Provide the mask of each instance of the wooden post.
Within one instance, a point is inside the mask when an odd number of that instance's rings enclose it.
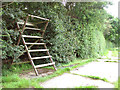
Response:
[[[43,37],[46,29],[48,25],[48,22],[50,21],[48,21],[45,26],[44,31],[42,34],[42,38]]]
[[[20,31],[20,34],[17,45],[18,46],[20,42],[22,33],[24,32],[24,29],[27,22],[29,15],[28,17],[27,15],[26,20],[24,23],[23,28],[21,33]]]
[[[53,66],[56,71],[57,69],[55,65],[55,63]],[[44,48],[47,49],[46,43],[45,45],[44,43]],[[51,57],[50,58],[50,60],[53,64],[53,61]],[[47,53],[49,57],[50,55],[48,50]]]

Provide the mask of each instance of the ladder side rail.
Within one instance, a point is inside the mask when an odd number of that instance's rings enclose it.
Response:
[[[48,25],[48,21],[45,26],[44,31],[42,34],[42,38],[43,37],[45,32]]]
[[[18,58],[26,52],[26,50],[25,50],[16,58]],[[28,49],[29,49],[35,44],[33,44],[29,46]],[[36,43],[40,40],[37,40],[33,43]],[[13,60],[14,60],[14,59],[13,58]]]
[[[36,74],[37,76],[38,74],[38,73],[35,67],[34,63],[31,58],[32,58],[30,54],[26,45],[25,42],[24,38],[22,36],[23,43],[25,47],[29,58],[33,67]]]
[[[17,65],[15,64],[19,65],[17,64],[23,64],[30,63],[30,61],[26,61],[24,62],[12,63],[12,65]]]
[[[17,28],[19,32],[19,36],[18,40],[17,45],[18,46],[20,42],[20,37],[21,39],[20,34],[21,36],[20,27],[18,23],[17,24]]]
[[[27,16],[22,29],[22,33],[21,31],[20,34],[17,45],[19,45],[21,38],[21,36],[24,31],[24,29],[28,19],[28,16]]]
[[[49,19],[37,16],[28,14],[28,16],[41,19],[44,20],[49,20]]]
[[[55,63],[53,66],[56,71],[57,69],[55,65]],[[51,57],[49,57],[51,62],[53,63],[53,61]],[[44,46],[45,49],[47,49],[46,43]],[[48,56],[50,56],[49,51],[47,51]]]

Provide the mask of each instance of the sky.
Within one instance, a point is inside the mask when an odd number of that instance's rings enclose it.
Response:
[[[107,9],[106,7],[105,10],[113,16],[116,17],[118,17],[118,1],[120,1],[120,0],[109,0],[113,2],[113,5],[109,5]]]

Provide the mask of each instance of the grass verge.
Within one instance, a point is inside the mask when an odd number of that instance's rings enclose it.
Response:
[[[28,64],[22,64],[20,65],[14,65],[9,68],[8,68],[4,66],[2,69],[2,75],[5,76],[9,76],[13,74],[14,73],[15,74],[19,74],[24,72],[22,71],[26,72],[24,71],[32,69],[32,65]]]
[[[95,86],[80,86],[78,87],[74,87],[77,88],[82,88],[80,89],[84,88],[87,89],[88,88],[92,88],[88,90],[100,90]]]
[[[98,76],[94,76],[84,75],[80,75],[82,76],[90,78],[97,80],[102,80],[106,82],[110,82],[105,78],[102,78]]]
[[[77,73],[72,73],[72,74],[81,76],[93,79],[98,80],[102,80],[106,82],[110,82],[105,78],[102,78],[98,76],[85,75],[75,74]]]
[[[24,73],[22,72],[28,70],[32,68],[32,66],[28,64],[24,64],[19,66],[12,66],[9,70],[6,68],[5,67],[2,71],[3,74],[2,79],[2,87],[5,88],[42,88],[39,83],[42,82],[43,82],[57,76],[61,75],[66,72],[70,72],[69,71],[74,69],[75,68],[86,64],[93,61],[95,59],[90,59],[84,60],[76,59],[75,61],[67,64],[61,65],[63,66],[67,66],[72,65],[77,63],[78,64],[71,67],[59,68],[57,68],[59,69],[52,74],[44,77],[35,78],[31,79],[27,80],[29,79],[20,78],[19,75],[20,73]],[[52,67],[48,67],[46,68],[50,68]]]

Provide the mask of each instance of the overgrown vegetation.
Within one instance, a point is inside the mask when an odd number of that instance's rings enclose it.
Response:
[[[119,36],[118,38],[119,33],[118,29],[119,31],[118,26],[119,28],[119,22],[118,24],[119,20],[118,18],[114,18],[114,17],[109,15],[108,18],[107,24],[109,24],[109,25],[105,33],[105,37],[107,41],[109,49],[110,48],[115,48],[113,47],[118,46]]]
[[[118,22],[117,19],[111,18],[110,19],[111,16],[105,12],[104,7],[111,3],[105,2],[67,2],[65,6],[61,3],[55,2],[15,2],[10,5],[7,5],[9,3],[4,3],[2,4],[7,6],[2,8],[2,21],[3,29],[2,34],[3,32],[3,39],[2,37],[3,42],[3,46],[2,59],[5,60],[15,60],[12,62],[18,62],[22,60],[22,58],[21,57],[17,58],[21,53],[24,49],[22,42],[21,42],[19,46],[16,45],[18,40],[19,33],[16,27],[16,22],[21,20],[22,19],[24,20],[27,15],[30,14],[37,15],[43,17],[49,18],[50,20],[49,24],[44,37],[48,47],[50,49],[50,53],[53,57],[53,60],[59,63],[66,63],[70,62],[76,58],[82,58],[80,59],[89,58],[93,58],[102,55],[106,47],[106,45],[111,45],[106,43],[105,37],[109,43],[109,41],[110,41],[114,43],[117,43],[116,38],[118,36],[117,31],[117,27],[116,23]],[[109,24],[113,27],[109,28],[110,34],[106,33],[105,33],[108,29]],[[115,39],[109,40],[109,39],[111,36]],[[114,35],[113,36],[111,35],[114,31]],[[39,35],[39,33],[36,34]],[[106,23],[109,22],[111,23]]]
[[[9,5],[6,5],[10,2],[6,2],[2,4],[5,5],[2,9],[2,12],[0,12],[0,15],[2,15],[2,46],[1,44],[2,52],[2,58],[3,62],[9,61],[8,62],[8,66],[10,66],[9,64],[13,62],[19,62],[24,60],[28,58],[26,52],[22,58],[21,54],[24,50],[24,47],[22,41],[21,41],[19,46],[17,46],[18,36],[19,38],[19,32],[16,25],[16,22],[22,20],[20,19],[25,20],[25,17],[29,14],[37,15],[37,16],[49,18],[50,20],[44,38],[50,52],[51,56],[53,56],[53,60],[56,61],[58,68],[60,65],[60,67],[64,64],[68,63],[68,65],[74,64],[78,63],[75,66],[58,69],[55,73],[46,77],[42,77],[37,79],[25,80],[27,79],[22,79],[18,76],[19,72],[23,72],[21,71],[26,70],[33,68],[29,64],[27,65],[12,66],[11,68],[7,67],[3,65],[3,71],[2,69],[3,75],[2,79],[3,83],[3,87],[8,88],[41,88],[41,87],[38,82],[42,82],[47,80],[53,77],[60,75],[73,69],[77,67],[92,61],[94,59],[92,59],[85,61],[81,59],[91,58],[95,58],[108,53],[108,51],[104,52],[106,49],[115,47],[118,43],[117,44],[118,38],[118,22],[119,20],[106,13],[107,12],[103,9],[109,4],[111,3],[107,2],[67,2],[65,6],[60,2],[14,2]],[[116,56],[116,52],[114,52],[112,56]],[[79,58],[82,60],[77,59],[74,63],[75,58]],[[38,33],[34,35],[41,35]]]

